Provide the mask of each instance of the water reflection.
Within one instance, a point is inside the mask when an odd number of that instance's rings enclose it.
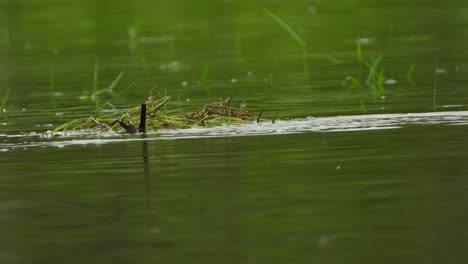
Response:
[[[112,144],[71,144],[61,148],[47,146],[27,149],[16,149],[0,154],[2,168],[0,179],[0,253],[7,263],[28,263],[48,260],[67,261],[72,255],[78,264],[85,262],[91,257],[103,263],[154,263],[172,259],[175,264],[196,258],[198,263],[237,263],[241,259],[245,263],[282,263],[294,255],[294,263],[310,263],[311,258],[323,263],[383,263],[390,257],[393,263],[418,263],[420,259],[429,260],[434,248],[442,249],[446,253],[433,255],[443,264],[454,256],[463,264],[468,257],[463,247],[463,232],[466,221],[466,166],[466,126],[414,125],[401,129],[311,133],[244,137],[188,138],[177,140],[150,140],[152,136],[116,141]],[[391,247],[393,253],[381,255]],[[19,261],[8,261],[17,256]]]
[[[150,164],[148,154],[148,143],[147,141],[143,141],[141,142],[142,148],[143,170],[143,175],[145,187],[145,189],[146,205],[149,210],[151,203],[151,179],[149,174]]]

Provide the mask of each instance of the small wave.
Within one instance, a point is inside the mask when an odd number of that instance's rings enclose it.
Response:
[[[356,115],[352,116],[320,117],[316,118],[312,117],[301,119],[279,120],[275,122],[253,123],[238,125],[226,125],[209,128],[165,129],[147,133],[144,137],[113,132],[99,132],[81,131],[53,133],[49,131],[45,133],[13,134],[0,134],[0,138],[27,138],[21,143],[9,143],[5,139],[6,143],[0,143],[0,149],[5,150],[19,148],[42,147],[63,147],[73,145],[104,144],[123,142],[153,140],[169,140],[195,138],[226,137],[241,136],[270,135],[315,132],[337,132],[392,129],[397,129],[409,125],[468,125],[468,111],[455,111],[451,112],[441,112],[397,114]]]

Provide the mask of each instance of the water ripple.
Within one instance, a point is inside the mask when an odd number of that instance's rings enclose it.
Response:
[[[153,140],[171,140],[189,138],[227,137],[238,136],[272,135],[314,132],[337,132],[390,129],[396,129],[411,125],[468,125],[468,111],[455,111],[453,112],[441,112],[397,114],[356,115],[352,116],[323,117],[286,120],[278,120],[274,122],[252,123],[240,125],[227,125],[210,128],[172,129],[165,129],[147,133],[145,137],[112,132],[102,132],[98,133],[86,131],[51,133],[53,132],[22,134],[0,134],[0,139],[5,139],[0,145],[1,152],[7,152],[11,149],[37,147],[63,147],[73,145],[104,144],[122,142]],[[23,143],[9,143],[8,139],[24,138]]]

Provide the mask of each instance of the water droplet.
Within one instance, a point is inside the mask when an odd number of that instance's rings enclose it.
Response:
[[[0,152],[8,152],[9,150],[10,149],[3,148],[1,150],[0,148]]]
[[[182,64],[178,61],[171,61],[173,62],[169,62],[167,66],[168,69],[174,72],[178,72],[178,71],[182,70]]]
[[[316,14],[317,13],[317,9],[316,6],[310,5],[307,7],[307,12],[312,14]]]
[[[55,114],[56,116],[60,116],[64,115],[64,112],[56,112]]]
[[[188,82],[184,81],[180,84],[183,86],[187,86],[188,84]]]
[[[231,80],[232,83],[237,83],[237,79],[234,78],[232,79]]]
[[[448,73],[448,70],[440,68],[437,68],[436,71],[437,74],[444,74]]]
[[[454,104],[452,105],[443,105],[444,108],[451,108],[462,107],[465,105],[461,104]]]
[[[339,164],[336,168],[337,171],[341,170],[341,166]]]
[[[384,84],[387,85],[393,85],[397,84],[397,81],[394,79],[388,79],[384,81]]]
[[[372,38],[360,38],[359,41],[362,45],[366,45],[371,44],[376,40]]]

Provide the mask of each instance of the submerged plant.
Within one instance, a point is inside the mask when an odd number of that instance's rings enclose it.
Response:
[[[360,109],[361,112],[367,112],[366,105],[366,93],[363,87],[364,83],[370,90],[370,92],[374,98],[379,97],[383,99],[385,98],[385,86],[384,88],[385,79],[384,70],[381,66],[381,57],[380,55],[368,61],[363,57],[362,46],[360,37],[358,37],[356,41],[356,57],[360,67],[360,77],[352,76],[347,76],[343,82],[343,86],[346,87],[351,88],[350,90],[354,91],[359,93]],[[367,76],[364,81],[363,75],[365,67],[367,70]],[[349,84],[351,80],[351,85]]]
[[[101,89],[98,87],[99,69],[97,62],[94,66],[92,88],[91,92],[87,88],[86,84],[79,99],[86,101],[90,101],[94,102],[96,115],[103,107],[110,104],[110,100],[107,100],[105,103],[101,104],[101,99],[106,99],[116,97],[124,91],[117,93],[116,94],[115,89],[122,77],[124,76],[125,72],[120,72],[116,77],[109,85],[108,87]]]

